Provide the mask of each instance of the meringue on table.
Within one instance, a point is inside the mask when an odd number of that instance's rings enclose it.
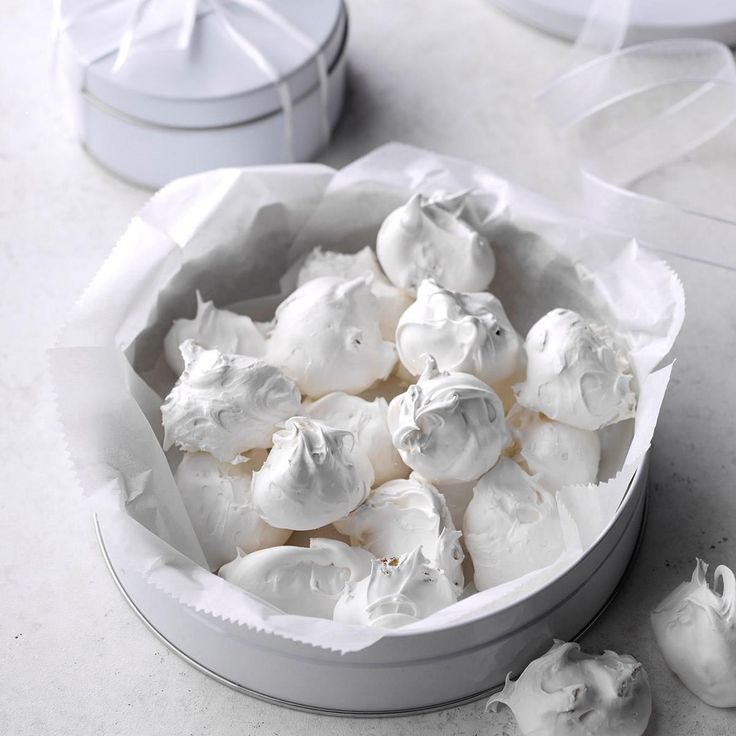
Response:
[[[270,447],[276,426],[297,412],[302,401],[297,386],[278,369],[258,359],[239,355],[224,354],[215,349],[207,350],[192,340],[186,340],[180,347],[186,368],[162,405],[162,418],[165,431],[164,450],[175,444],[184,451],[207,451],[223,462],[242,462],[241,453],[253,449]]]
[[[290,546],[278,546],[246,554],[241,551],[237,557],[220,569],[219,575],[285,613],[331,619],[335,605],[348,583],[365,578],[371,572],[372,556],[364,550],[351,547],[339,541],[328,539],[312,538],[309,548]]]
[[[334,522],[335,529],[350,538],[352,544],[366,549],[376,557],[397,557],[420,547],[431,565],[441,570],[449,577],[456,589],[457,596],[461,594],[464,586],[462,567],[464,556],[459,540],[461,533],[456,531],[443,495],[432,485],[413,472],[409,479],[392,480],[374,489],[366,501],[345,518]]]
[[[394,398],[389,406],[388,421],[394,443],[405,463],[430,481],[451,483],[478,479],[496,463],[502,450],[511,440],[500,399],[488,385],[474,376],[465,373],[440,371],[433,357],[429,355],[425,370],[415,385],[410,386],[406,392]]]
[[[621,655],[609,650],[597,656],[582,652],[579,644],[555,640],[550,650],[530,663],[515,682],[507,678],[503,691],[491,697],[487,703],[493,711],[497,710],[498,704],[504,704],[513,711],[520,733],[524,736],[643,736],[652,711],[651,692],[646,672],[638,661],[630,655]]]
[[[727,708],[736,707],[736,579],[732,570],[722,564],[715,569],[714,589],[710,588],[706,580],[707,564],[698,558],[690,581],[681,584],[651,612],[651,622],[657,643],[667,664],[691,692],[710,706]],[[722,592],[719,596],[715,591],[720,580],[722,584]]]
[[[220,462],[209,453],[185,453],[175,473],[175,479],[190,520],[211,569],[215,570],[235,557],[238,548],[248,553],[260,549],[284,544],[291,534],[291,530],[273,528],[260,518],[253,503],[251,485],[253,470],[263,463],[266,454],[265,450],[251,452],[246,463],[233,464]]]
[[[429,199],[420,194],[414,194],[406,204],[390,213],[383,222],[377,236],[376,250],[379,262],[388,277],[394,285],[413,293],[424,279],[432,278],[446,288],[461,291],[482,291],[488,287],[495,273],[495,257],[489,242],[459,216],[464,203],[464,196],[443,199]]]
[[[473,293],[454,291],[442,287],[431,279],[425,279],[419,284],[416,301],[401,315],[396,332],[396,346],[401,363],[415,376],[422,372],[427,353],[434,357],[440,370],[471,373],[493,387],[517,373],[524,363],[523,341],[513,328],[499,300],[488,292]]]
[[[377,381],[386,379],[391,372],[396,361],[395,346],[383,339],[378,324],[379,306],[364,277],[347,280],[334,277],[322,277],[307,282],[283,301],[276,310],[273,326],[267,341],[266,360],[276,366],[297,383],[302,392],[315,399],[333,391],[360,393]]]
[[[370,274],[368,282],[370,290],[378,301],[380,327],[384,340],[393,341],[396,328],[400,316],[413,300],[407,292],[392,285],[385,276],[376,258],[375,252],[368,246],[353,254],[325,250],[318,246],[309,253],[303,262],[297,274],[297,286],[302,286],[309,281],[326,276],[339,277],[348,280]]]
[[[245,355],[258,358],[264,356],[266,344],[265,337],[250,317],[215,307],[212,301],[204,301],[197,291],[197,313],[193,320],[181,319],[175,320],[164,340],[164,354],[166,361],[173,372],[178,376],[184,371],[184,361],[180,351],[180,346],[186,339],[192,339],[205,348],[218,350],[223,353]]]
[[[464,515],[463,532],[465,544],[474,566],[474,580],[477,590],[481,591],[514,579],[551,564],[564,552],[562,529],[554,496],[542,487],[513,461],[504,457],[478,481]]]
[[[351,432],[337,429],[305,417],[294,417],[286,421],[284,428],[273,435],[273,447],[261,469],[254,473],[252,484],[253,501],[261,517],[272,526],[296,530],[316,529],[345,516],[365,500],[373,483],[374,473],[369,459]]]
[[[543,413],[550,418],[581,429],[594,430],[633,417],[636,406],[636,397],[632,388],[633,377],[626,355],[616,347],[610,331],[605,326],[589,323],[576,312],[564,309],[553,309],[532,326],[526,338],[527,369],[526,380],[513,387],[518,403],[529,409]]]
[[[357,444],[367,455],[373,467],[375,476],[374,483],[380,484],[395,478],[406,478],[410,469],[405,465],[393,444],[387,423],[388,404],[384,398],[378,397],[372,401],[340,392],[328,394],[315,402],[303,404],[302,412],[304,416],[320,421],[331,427],[352,432],[355,436]]]
[[[597,432],[578,428],[558,422],[516,404],[507,415],[506,419],[515,440],[517,452],[513,459],[534,476],[536,481],[549,491],[555,492],[568,485],[585,485],[597,482],[601,451],[600,439]]]
[[[334,608],[334,620],[341,623],[389,628],[393,629],[416,622],[457,601],[456,590],[449,578],[441,571],[431,566],[419,547],[411,552],[402,556],[372,560],[370,574],[362,579],[348,582]]]

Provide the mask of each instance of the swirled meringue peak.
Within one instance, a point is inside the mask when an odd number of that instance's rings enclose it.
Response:
[[[334,620],[346,624],[373,626],[393,629],[418,621],[455,602],[457,598],[455,587],[445,573],[432,566],[419,547],[402,556],[373,560],[370,574],[361,580],[347,583],[334,609]]]
[[[406,392],[394,398],[389,406],[388,421],[394,444],[407,465],[432,482],[457,482],[475,480],[491,468],[497,461],[503,448],[510,442],[511,437],[505,421],[503,407],[496,393],[480,379],[465,373],[439,371],[434,357],[428,356],[425,370],[415,385],[410,386]]]
[[[238,548],[248,553],[260,549],[284,544],[291,534],[291,530],[275,529],[261,519],[254,506],[251,493],[252,467],[265,457],[265,450],[253,452],[263,458],[249,457],[248,462],[238,464],[222,463],[208,453],[185,453],[175,475],[177,485],[193,527],[211,569],[215,570],[235,557]]]
[[[351,432],[337,429],[305,417],[293,417],[287,421],[284,429],[273,435],[274,446],[262,468],[254,473],[252,485],[253,500],[261,517],[272,526],[296,530],[309,530],[319,528],[345,516],[365,500],[373,483],[374,473],[369,458],[359,445]]]
[[[505,704],[513,711],[520,733],[526,736],[641,736],[645,731],[651,715],[651,692],[646,672],[638,661],[630,655],[620,655],[608,650],[596,656],[582,652],[579,644],[556,640],[549,651],[529,664],[516,681],[507,680],[502,692],[491,697],[487,704],[495,711],[499,704]]]
[[[378,397],[372,401],[340,392],[336,392],[327,395],[312,403],[304,403],[302,410],[305,416],[322,422],[333,428],[350,431],[354,434],[358,445],[367,455],[373,467],[375,476],[374,483],[380,484],[392,479],[408,477],[409,468],[405,465],[393,444],[387,423],[388,404],[385,399]]]
[[[517,578],[553,563],[564,551],[563,536],[555,498],[514,462],[504,457],[478,481],[464,516],[463,533],[466,546],[474,565],[476,588],[480,591]]]
[[[526,381],[513,387],[518,403],[532,410],[541,412],[550,418],[583,429],[594,430],[634,416],[637,400],[632,388],[633,378],[627,357],[617,348],[607,327],[589,323],[573,310],[554,309],[541,318],[530,330],[526,338],[527,368]]]
[[[567,485],[584,485],[597,482],[601,451],[600,439],[597,432],[578,428],[558,422],[516,404],[507,415],[506,419],[516,443],[517,455],[513,458],[547,490],[554,492]]]
[[[454,198],[444,201],[415,194],[402,206],[390,213],[382,224],[377,236],[377,254],[379,262],[387,276],[395,286],[414,292],[424,278],[432,278],[446,288],[466,292],[482,291],[488,287],[495,273],[495,257],[489,242],[460,217],[459,211],[462,207],[462,199]]]
[[[371,571],[372,556],[364,550],[351,547],[337,540],[312,538],[309,548],[290,546],[279,546],[246,554],[241,551],[236,559],[220,568],[219,575],[285,613],[331,619],[335,606],[347,583],[365,578]]]
[[[443,571],[451,580],[458,596],[462,593],[464,585],[462,566],[464,555],[459,540],[461,533],[455,529],[443,495],[432,485],[413,472],[409,479],[392,480],[374,489],[366,501],[344,519],[336,521],[334,525],[340,533],[350,537],[351,543],[368,550],[377,558],[397,557],[420,547],[431,565]]]
[[[370,291],[366,278],[360,277],[349,281],[334,277],[323,277],[309,281],[292,293],[276,310],[274,326],[268,338],[266,359],[283,370],[310,397],[317,398],[333,391],[359,393],[390,374],[396,361],[396,354],[394,344],[383,340],[378,323],[379,303]]]
[[[667,664],[691,692],[706,703],[716,707],[736,707],[736,580],[731,569],[721,564],[715,571],[714,590],[711,590],[706,580],[707,564],[698,558],[691,580],[681,584],[660,603],[651,614],[651,621],[656,640]],[[720,579],[722,586],[721,596],[714,592]]]
[[[401,363],[414,375],[419,375],[424,368],[427,353],[433,355],[440,370],[470,373],[492,386],[514,375],[524,361],[523,342],[512,326],[499,299],[487,292],[469,293],[457,292],[440,286],[432,279],[425,279],[419,284],[416,301],[401,315],[396,332],[396,346]]]
[[[162,406],[162,417],[165,430],[164,450],[175,444],[185,451],[207,451],[223,462],[244,462],[241,453],[256,448],[271,447],[273,434],[279,424],[298,411],[302,399],[295,384],[278,369],[261,360],[245,356],[224,354],[215,349],[207,350],[190,339],[180,345],[186,368]]]
[[[394,341],[395,330],[400,316],[413,300],[407,292],[392,285],[385,276],[376,258],[375,252],[368,246],[353,254],[324,250],[318,246],[307,255],[297,275],[297,286],[301,286],[314,279],[327,276],[338,277],[348,280],[370,274],[369,288],[378,301],[379,311],[379,321],[382,335],[385,340]]]
[[[192,339],[205,348],[218,350],[222,353],[244,355],[257,358],[262,357],[265,352],[266,342],[264,336],[250,317],[214,307],[213,302],[205,302],[197,291],[197,313],[193,320],[181,319],[175,320],[164,340],[164,354],[167,364],[178,377],[184,369],[184,362],[180,350],[181,343],[188,339]]]

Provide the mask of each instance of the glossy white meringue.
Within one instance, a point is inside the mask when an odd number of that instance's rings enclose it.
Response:
[[[335,605],[347,583],[365,578],[370,572],[373,558],[367,551],[357,548],[353,548],[337,540],[312,538],[309,547],[281,546],[261,550],[248,554],[241,553],[232,561],[220,568],[219,575],[285,613],[331,619]]]
[[[395,346],[382,338],[378,322],[379,303],[370,291],[365,278],[361,277],[348,281],[334,277],[323,277],[309,281],[292,293],[276,310],[274,325],[267,342],[266,359],[283,370],[310,397],[317,398],[333,391],[359,393],[390,374],[396,361]]]
[[[564,552],[564,542],[555,498],[512,460],[502,457],[496,465],[478,481],[464,516],[463,529],[464,541],[473,563],[475,573],[474,582],[478,591],[490,588],[551,564]]]
[[[396,478],[406,478],[409,474],[409,468],[405,465],[393,444],[387,423],[388,404],[384,398],[378,397],[371,401],[341,392],[328,394],[314,402],[303,404],[302,411],[305,416],[320,421],[331,427],[352,432],[355,436],[359,447],[366,453],[374,469],[374,484],[377,485]]]
[[[373,560],[369,576],[355,582],[348,582],[334,609],[334,620],[341,623],[389,628],[397,628],[425,618],[435,612],[456,602],[456,591],[451,581],[444,573],[430,565],[429,561],[422,553],[419,547],[409,553],[398,557]]]
[[[635,416],[636,397],[632,389],[632,376],[627,357],[617,348],[608,329],[600,325],[589,323],[573,310],[554,309],[541,318],[530,330],[526,338],[527,370],[526,381],[513,387],[518,403],[532,410],[541,412],[550,418],[583,429],[593,430]]]
[[[392,480],[374,489],[366,501],[344,519],[336,521],[334,525],[340,533],[350,537],[351,543],[369,551],[377,558],[398,557],[420,547],[431,565],[443,571],[451,580],[458,596],[462,593],[464,585],[462,566],[464,555],[459,540],[462,534],[456,530],[443,495],[432,485],[413,472],[409,479]]]
[[[179,347],[186,339],[192,339],[204,348],[218,350],[222,353],[244,355],[256,358],[261,358],[265,354],[266,342],[264,336],[250,317],[214,307],[214,302],[204,302],[197,291],[197,313],[193,320],[181,319],[175,320],[164,340],[164,356],[171,369],[178,377],[184,369],[184,362]]]
[[[507,415],[506,419],[516,443],[516,453],[514,460],[530,473],[546,489],[554,493],[565,485],[597,483],[602,444],[597,432],[578,428],[558,422],[516,404]]]
[[[397,287],[414,292],[423,279],[432,278],[446,288],[466,292],[482,291],[488,287],[495,273],[495,257],[489,242],[458,215],[463,203],[462,198],[428,199],[420,194],[414,194],[407,203],[386,216],[377,236],[377,254],[379,262],[391,282]]]
[[[253,503],[251,491],[252,469],[265,459],[265,449],[253,453],[263,457],[249,457],[248,462],[236,464],[222,463],[208,453],[184,453],[175,475],[175,479],[192,525],[211,569],[215,570],[235,557],[239,548],[248,553],[260,549],[285,544],[292,531],[272,527],[260,518]]]
[[[162,406],[162,417],[165,430],[164,450],[175,444],[185,451],[205,451],[226,462],[242,462],[241,453],[256,448],[269,448],[272,443],[272,436],[278,425],[299,411],[301,397],[295,384],[278,369],[261,360],[245,356],[224,354],[215,349],[206,350],[190,339],[180,345],[186,368]]]
[[[521,734],[525,736],[640,736],[645,732],[651,713],[651,693],[646,672],[638,661],[630,655],[620,655],[608,650],[597,656],[582,653],[579,644],[556,640],[549,651],[529,664],[516,681],[507,680],[503,691],[491,697],[487,704],[495,711],[499,703],[506,704],[513,712]]]
[[[651,614],[651,621],[656,640],[667,664],[691,692],[709,705],[717,707],[736,707],[736,580],[731,569],[721,564],[715,569],[714,590],[711,590],[706,580],[707,564],[698,558],[690,581],[681,584],[660,603]],[[720,578],[723,588],[721,596],[715,592]]]
[[[416,301],[401,315],[396,332],[396,345],[400,361],[412,375],[419,375],[424,368],[427,353],[433,355],[440,370],[470,373],[492,386],[506,380],[517,373],[524,361],[523,342],[512,326],[499,300],[488,292],[467,293],[454,291],[442,287],[432,280],[426,279],[419,284]]]
[[[338,277],[348,280],[370,274],[369,288],[378,301],[381,332],[384,339],[393,342],[396,328],[400,316],[412,302],[412,298],[407,292],[392,285],[385,276],[376,258],[375,252],[368,246],[353,254],[324,250],[318,246],[309,253],[302,264],[297,276],[297,286],[301,286],[313,279],[328,276]]]
[[[333,428],[306,417],[293,417],[286,422],[284,429],[273,435],[273,447],[261,469],[254,473],[252,485],[253,500],[262,518],[274,527],[298,530],[316,529],[345,516],[365,500],[373,483],[374,473],[370,461],[351,432]]]
[[[388,421],[394,443],[406,464],[432,482],[454,482],[476,480],[496,463],[502,450],[512,440],[505,421],[503,407],[499,398],[487,384],[471,374],[440,372],[433,357],[429,355],[426,368],[416,384],[409,387],[406,392],[394,398],[389,406]]]

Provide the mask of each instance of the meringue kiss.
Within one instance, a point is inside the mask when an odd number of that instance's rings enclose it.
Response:
[[[207,451],[223,462],[239,462],[241,453],[254,448],[269,448],[272,443],[272,436],[278,424],[298,411],[302,399],[295,384],[278,369],[258,359],[244,356],[223,354],[216,350],[206,350],[190,339],[180,345],[186,368],[162,406],[162,417],[165,430],[164,450],[175,444],[185,451]]]
[[[341,623],[389,628],[397,628],[420,620],[456,602],[456,592],[449,578],[441,571],[431,566],[428,560],[418,548],[403,556],[373,560],[370,575],[356,582],[348,582],[334,609],[334,620]]]
[[[197,291],[197,313],[193,320],[181,319],[175,320],[164,340],[164,356],[171,369],[178,377],[184,369],[184,362],[179,347],[186,339],[192,339],[205,348],[218,350],[223,353],[243,355],[259,358],[265,353],[266,340],[254,322],[247,316],[216,308],[212,302],[205,302]]]
[[[376,557],[397,557],[420,547],[431,565],[441,570],[451,579],[458,595],[462,593],[464,583],[462,569],[463,553],[459,540],[461,533],[455,529],[443,495],[433,486],[413,472],[410,478],[390,481],[374,489],[366,501],[345,518],[334,522],[337,530],[351,539],[351,543],[368,550]]]
[[[333,428],[305,417],[295,417],[286,421],[284,429],[273,435],[274,445],[261,469],[254,474],[252,485],[253,500],[262,518],[273,527],[297,530],[316,529],[343,517],[365,500],[373,483],[374,475],[371,463],[351,432]]]
[[[432,354],[440,370],[470,373],[491,385],[501,382],[513,375],[523,362],[523,342],[512,326],[499,300],[488,292],[470,293],[457,292],[440,286],[428,278],[419,284],[416,301],[401,315],[396,332],[396,346],[401,363],[414,375],[419,375],[424,367],[426,354]]]
[[[464,516],[463,533],[466,546],[474,565],[476,588],[481,591],[514,579],[553,563],[565,550],[555,497],[511,460],[502,456],[497,465],[478,481]]]
[[[529,664],[516,681],[507,680],[502,692],[491,697],[487,704],[495,711],[499,703],[504,704],[513,711],[521,734],[525,736],[640,736],[645,732],[651,713],[651,693],[646,672],[638,661],[630,655],[619,655],[610,650],[596,656],[582,652],[579,644],[556,640],[549,651]]]
[[[412,301],[411,297],[407,292],[392,285],[385,276],[376,258],[375,252],[368,246],[353,254],[324,250],[318,246],[309,253],[301,265],[297,277],[297,286],[301,286],[314,279],[327,276],[339,277],[348,280],[370,274],[369,287],[378,302],[380,327],[383,339],[393,341],[396,328],[399,318]]]
[[[440,372],[433,357],[428,356],[426,368],[416,384],[409,387],[407,391],[394,398],[389,406],[388,421],[394,443],[406,464],[432,482],[457,482],[475,480],[491,468],[497,461],[503,448],[510,442],[511,437],[505,421],[503,407],[499,398],[487,384],[471,374]]]
[[[292,531],[272,527],[260,518],[254,506],[251,492],[252,468],[255,458],[249,458],[248,462],[236,464],[222,463],[208,453],[184,453],[182,460],[176,471],[175,479],[190,520],[211,569],[215,570],[236,557],[238,548],[247,553],[264,548],[285,544]],[[266,451],[256,451],[264,456]]]
[[[518,403],[532,410],[541,412],[550,418],[583,429],[594,430],[634,416],[636,398],[632,388],[632,374],[627,358],[616,346],[607,328],[589,323],[573,310],[554,309],[541,318],[530,330],[526,338],[527,368],[526,381],[513,387]]]
[[[444,287],[459,291],[481,291],[488,287],[495,273],[495,257],[489,242],[458,215],[463,202],[453,197],[451,209],[443,200],[429,199],[420,194],[414,194],[406,204],[390,213],[382,224],[377,236],[377,257],[384,271],[394,285],[413,292],[424,278],[433,278]]]
[[[578,428],[551,420],[544,416],[516,404],[507,415],[506,419],[516,442],[518,451],[514,460],[520,464],[547,490],[555,492],[568,485],[585,485],[597,482],[601,451],[600,439],[597,432]]]
[[[307,403],[301,408],[304,416],[320,421],[331,427],[352,432],[355,436],[358,446],[365,451],[373,467],[375,476],[374,482],[378,484],[397,478],[405,478],[409,473],[409,468],[405,465],[393,444],[387,423],[388,404],[384,398],[378,397],[372,401],[340,392],[336,392],[327,395],[312,403]]]
[[[667,664],[692,693],[709,705],[723,708],[736,706],[736,580],[731,569],[721,564],[715,569],[714,588],[718,587],[719,579],[722,585],[721,596],[711,589],[706,580],[707,564],[698,558],[691,580],[680,585],[655,608],[651,615],[651,621],[657,643]]]
[[[238,557],[220,569],[219,575],[285,613],[331,619],[335,605],[348,582],[362,579],[370,573],[372,556],[364,550],[351,547],[337,540],[314,538],[310,540],[310,547],[282,546],[261,550],[248,554],[240,553]]]
[[[359,393],[390,374],[396,361],[394,344],[383,340],[378,324],[379,304],[369,289],[366,279],[362,277],[348,281],[334,277],[322,277],[307,282],[291,294],[276,310],[274,325],[268,339],[266,359],[295,381],[304,394],[314,398],[336,391]]]

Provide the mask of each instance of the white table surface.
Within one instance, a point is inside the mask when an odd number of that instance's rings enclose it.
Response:
[[[44,350],[55,338],[69,308],[149,193],[123,184],[91,162],[67,132],[48,78],[48,6],[41,0],[3,0],[0,37],[0,473],[0,734],[295,734],[463,734],[512,735],[517,732],[510,713],[484,714],[483,702],[424,716],[387,720],[350,720],[306,715],[272,706],[234,692],[198,673],[164,648],[128,609],[107,572],[95,540],[90,514],[64,460],[45,375]],[[567,199],[576,179],[565,147],[536,110],[531,94],[565,56],[565,44],[523,27],[480,0],[351,0],[350,88],[346,112],[324,161],[339,166],[385,142],[397,139],[469,159],[546,194]],[[727,271],[672,257],[686,287],[689,315],[676,351],[679,358],[656,436],[651,469],[649,524],[638,562],[610,609],[584,638],[585,647],[633,653],[644,663],[652,683],[655,713],[648,733],[669,736],[736,734],[736,712],[709,708],[684,689],[665,666],[649,631],[648,612],[667,592],[691,573],[694,556],[736,567],[736,414],[733,410],[736,393],[736,276]],[[669,171],[649,179],[650,190],[684,202],[698,197],[712,210],[736,217],[734,136],[725,136]]]

